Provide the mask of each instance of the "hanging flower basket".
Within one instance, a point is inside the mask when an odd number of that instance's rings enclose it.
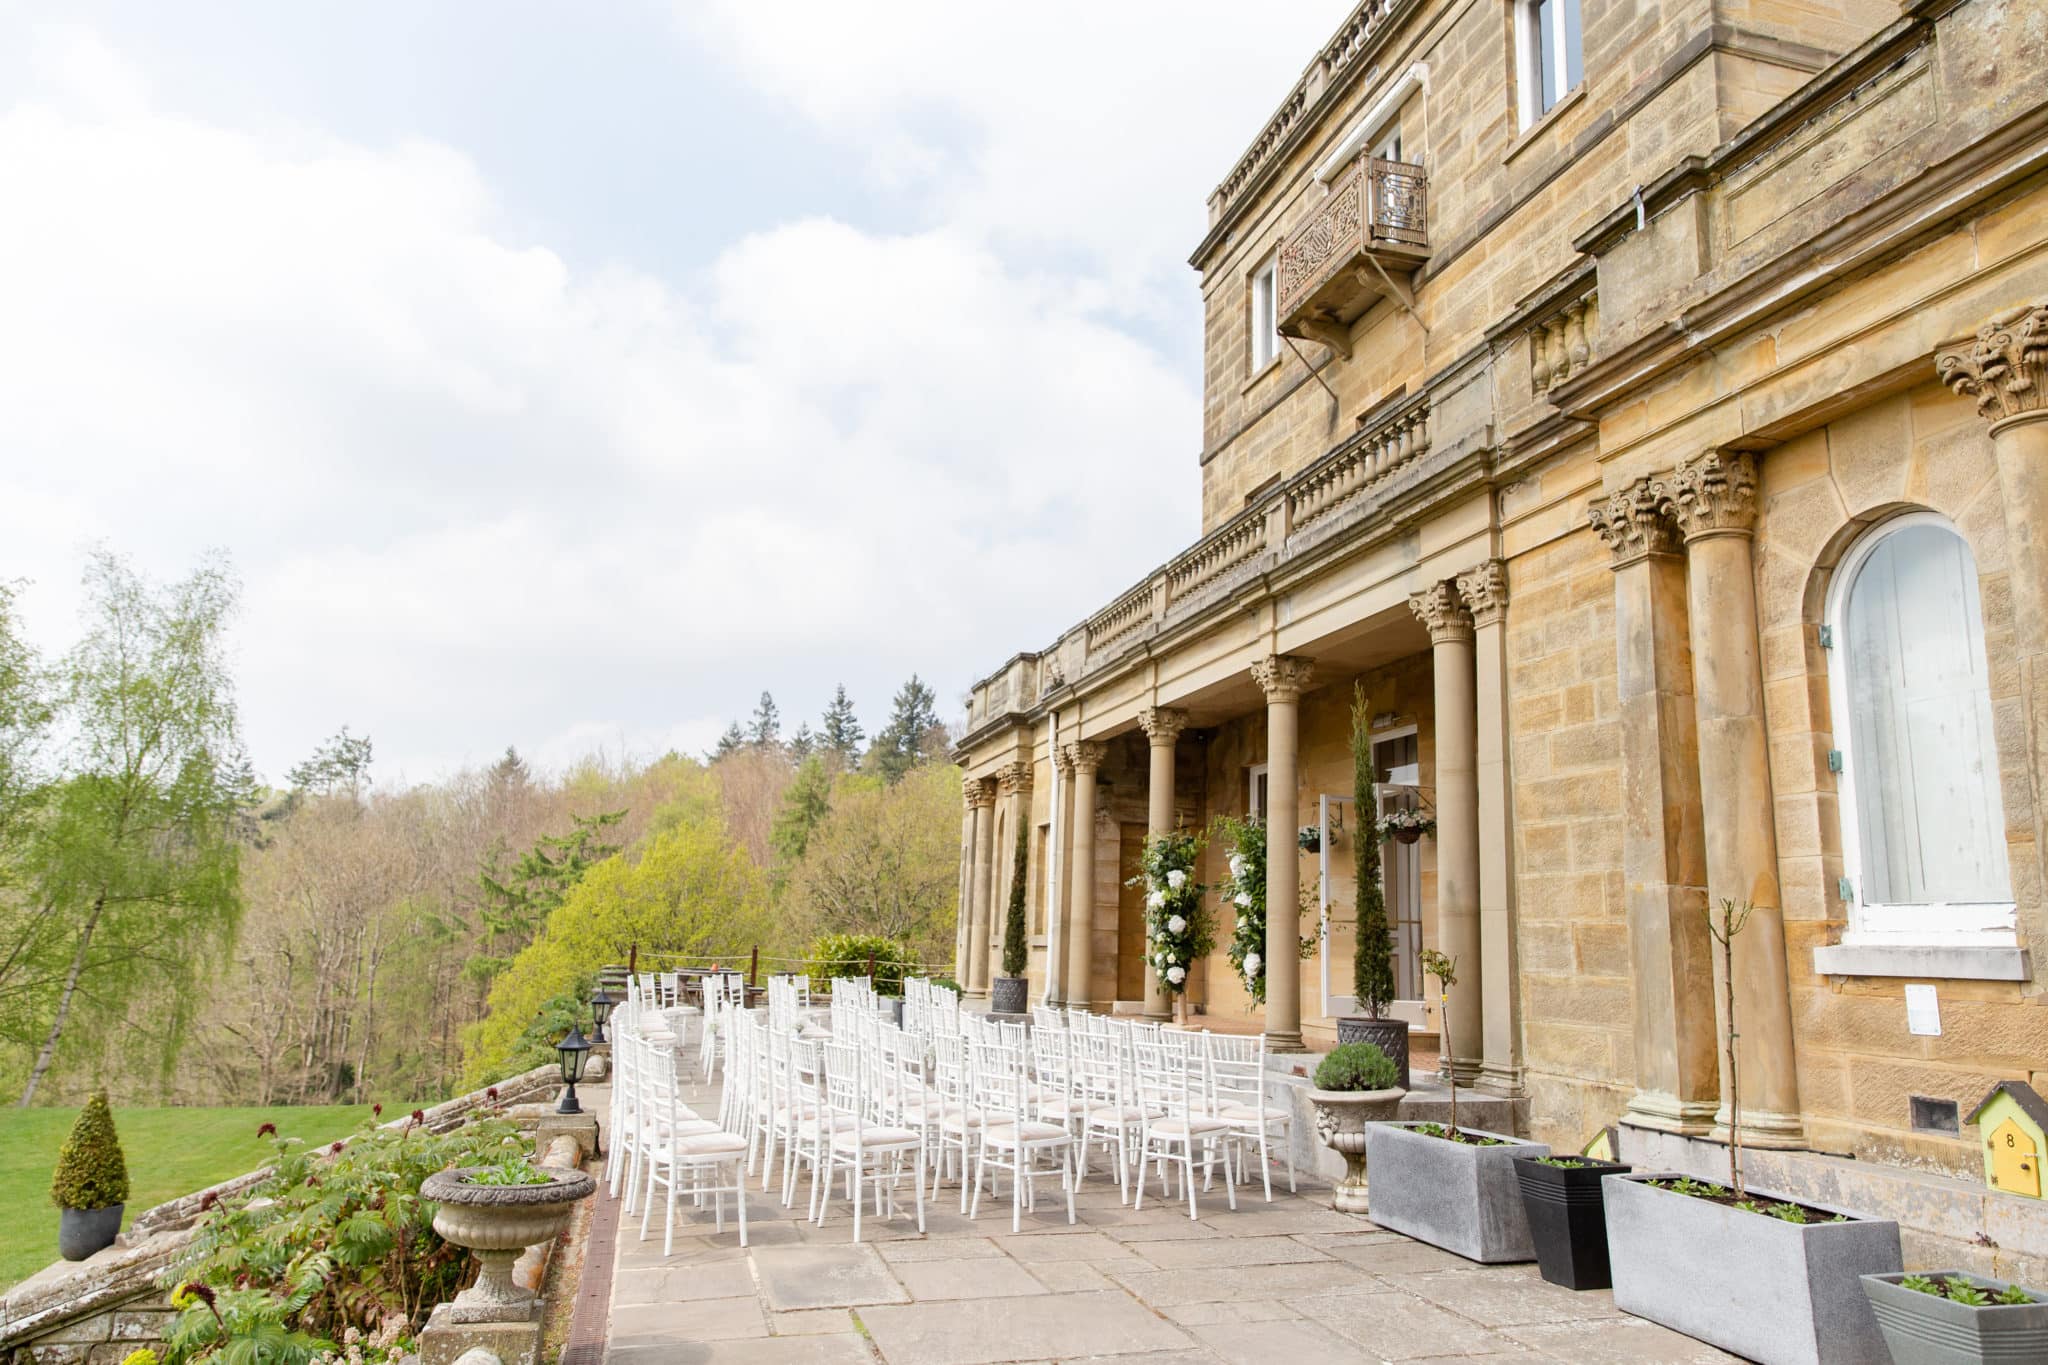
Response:
[[[1302,827],[1298,834],[1298,845],[1302,851],[1313,854],[1322,851],[1322,833],[1319,826],[1311,825]]]
[[[1389,813],[1379,821],[1379,831],[1382,838],[1388,838],[1405,845],[1414,845],[1426,834],[1434,834],[1437,822],[1427,813],[1420,810],[1396,810]]]

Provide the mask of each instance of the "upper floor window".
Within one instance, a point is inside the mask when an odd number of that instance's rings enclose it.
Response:
[[[1840,816],[1851,914],[1847,943],[1965,943],[1992,935],[2011,943],[2014,916],[1976,567],[1969,547],[1947,521],[1932,513],[1914,513],[1889,520],[1853,546],[1837,573],[1828,604],[1834,644],[1833,691],[1836,743],[1841,746]]]
[[[1581,0],[1515,0],[1521,126],[1526,127],[1540,119],[1582,80]]]
[[[1279,345],[1277,306],[1277,255],[1269,258],[1256,269],[1251,277],[1250,302],[1251,372],[1256,375],[1277,357]]]

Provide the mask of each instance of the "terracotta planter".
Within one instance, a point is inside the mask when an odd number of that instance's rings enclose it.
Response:
[[[1377,1046],[1398,1068],[1398,1086],[1405,1091],[1412,1088],[1409,1052],[1409,1025],[1403,1020],[1362,1016],[1348,1016],[1337,1019],[1337,1038],[1339,1044],[1366,1042]]]
[[[68,1261],[82,1261],[113,1244],[120,1231],[125,1204],[115,1204],[92,1210],[62,1208],[59,1231],[59,1248],[61,1256]]]
[[[1330,1091],[1312,1088],[1308,1094],[1316,1109],[1316,1129],[1319,1140],[1346,1160],[1347,1171],[1335,1188],[1331,1207],[1337,1211],[1362,1215],[1368,1213],[1366,1146],[1366,1124],[1394,1119],[1406,1092],[1403,1088],[1367,1091]]]
[[[513,1265],[525,1248],[553,1240],[566,1228],[575,1203],[595,1192],[594,1179],[581,1171],[544,1170],[550,1179],[545,1185],[483,1186],[470,1183],[469,1177],[478,1167],[446,1170],[429,1177],[421,1186],[421,1197],[438,1204],[432,1226],[446,1242],[472,1250],[482,1264],[479,1279],[449,1306],[453,1322],[524,1321],[533,1315],[535,1296],[512,1280]]]

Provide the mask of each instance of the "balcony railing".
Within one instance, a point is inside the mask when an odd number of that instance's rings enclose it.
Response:
[[[1348,328],[1378,297],[1392,295],[1413,306],[1402,280],[1427,259],[1427,177],[1420,166],[1364,156],[1353,170],[1337,181],[1316,211],[1282,242],[1277,261],[1279,329],[1283,334],[1326,344],[1349,357]]]

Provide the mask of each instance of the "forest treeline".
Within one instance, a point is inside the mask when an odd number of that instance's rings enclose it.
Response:
[[[19,630],[19,586],[0,582],[0,1096],[23,1103],[68,1102],[101,1085],[125,1103],[260,1104],[432,1099],[548,1055],[599,968],[637,945],[648,964],[684,957],[742,963],[758,947],[766,970],[795,964],[823,934],[883,934],[929,963],[951,962],[956,907],[959,789],[932,691],[914,676],[894,696],[887,721],[869,738],[843,686],[822,715],[787,732],[770,693],[708,753],[638,760],[596,755],[559,773],[536,771],[511,747],[495,764],[404,787],[379,784],[373,738],[343,728],[273,782],[257,775],[242,748],[225,648],[237,591],[226,565],[209,562],[182,581],[156,585],[104,552],[90,562],[81,642],[59,660],[39,659]]]

